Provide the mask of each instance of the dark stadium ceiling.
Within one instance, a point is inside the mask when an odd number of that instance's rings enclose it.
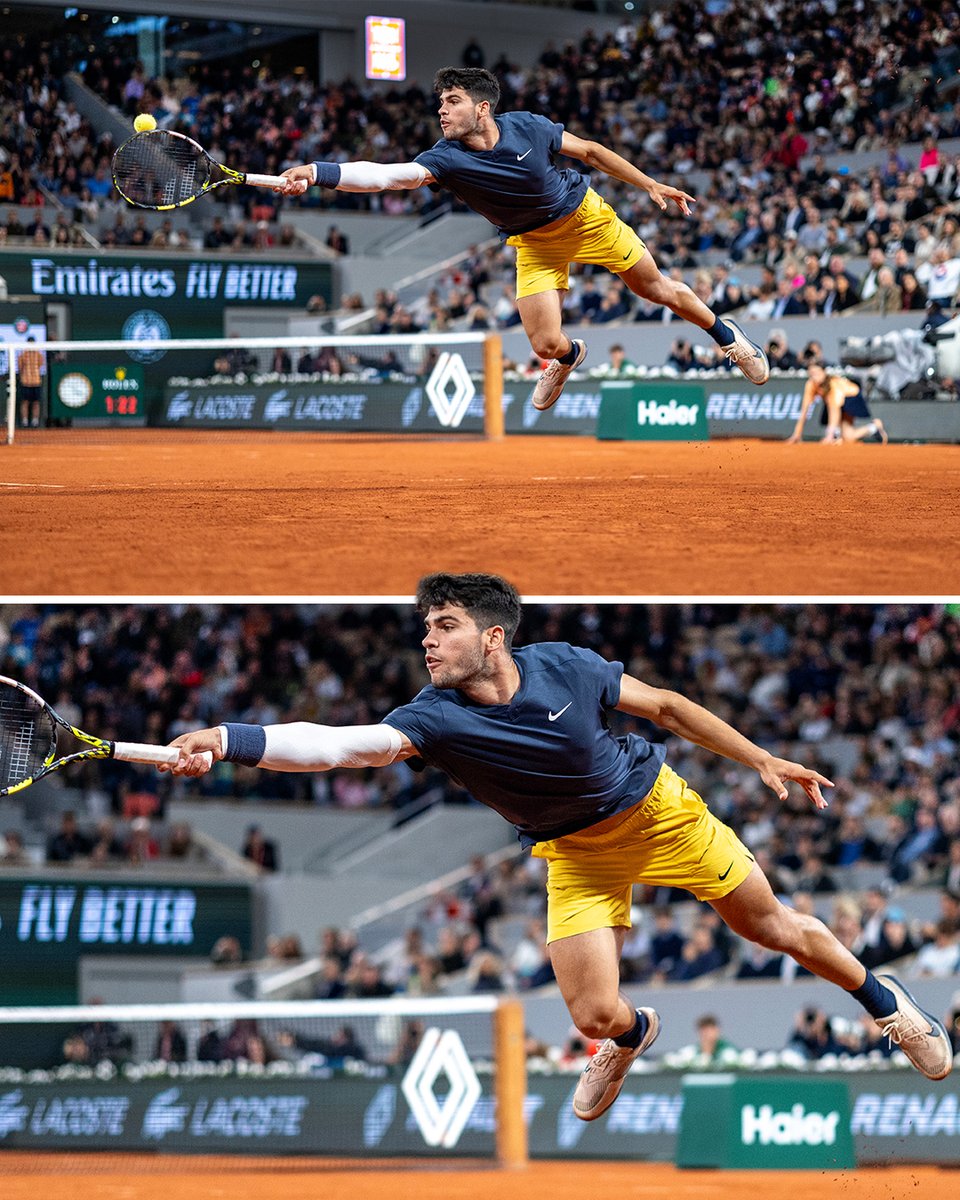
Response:
[[[448,23],[460,19],[466,32],[478,22],[472,10],[483,10],[482,22],[485,26],[493,19],[496,8],[501,4],[522,5],[542,14],[545,7],[583,12],[585,20],[592,16],[618,17],[662,6],[667,0],[549,0],[548,4],[539,0],[418,0],[389,0],[390,15],[409,18],[423,16]],[[335,6],[319,6],[315,0],[276,0],[272,4],[261,0],[234,0],[229,9],[229,19],[254,23],[289,24],[305,27],[339,29],[353,27],[357,20],[384,7],[368,0],[339,0]],[[112,4],[80,5],[79,11],[175,16],[224,20],[223,0],[149,0],[120,0]],[[0,20],[5,12],[46,9],[61,13],[78,11],[78,6],[67,6],[60,0],[33,0],[28,4],[0,4]]]

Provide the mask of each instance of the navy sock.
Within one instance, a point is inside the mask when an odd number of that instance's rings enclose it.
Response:
[[[649,1022],[646,1015],[637,1010],[635,1024],[630,1030],[612,1039],[616,1045],[625,1048],[634,1048],[640,1044],[647,1032]]]
[[[558,358],[557,361],[564,365],[572,365],[576,358],[578,351],[578,346],[575,341],[571,341],[571,346],[569,351],[564,355]]]
[[[713,325],[704,331],[721,347],[728,346],[734,342],[735,338],[734,332],[718,317],[716,317]]]
[[[892,992],[887,988],[868,969],[864,984],[855,990],[851,990],[849,994],[861,1004],[871,1016],[879,1019],[893,1014],[898,1008],[897,1000]]]

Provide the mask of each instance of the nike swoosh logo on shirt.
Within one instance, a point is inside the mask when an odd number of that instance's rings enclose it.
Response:
[[[521,161],[532,151],[532,147],[525,152],[525,153],[521,155],[517,154],[517,161]]]
[[[558,712],[554,713],[553,711],[548,712],[548,720],[552,722],[558,719],[572,705],[572,700]]]

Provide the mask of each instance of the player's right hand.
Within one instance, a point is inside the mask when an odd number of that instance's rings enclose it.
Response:
[[[174,765],[165,769],[174,774],[194,777],[201,776],[211,769],[214,763],[222,759],[223,755],[222,737],[218,726],[179,736],[169,744],[180,750],[180,760]],[[209,753],[212,757],[207,757],[205,752]]]
[[[280,176],[287,181],[282,188],[273,189],[279,193],[285,195],[299,196],[304,194],[314,181],[314,169],[312,164],[304,164],[284,170]]]

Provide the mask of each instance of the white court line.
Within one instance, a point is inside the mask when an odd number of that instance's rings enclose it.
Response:
[[[60,485],[26,482],[0,482],[0,487],[15,488],[44,488],[61,490],[67,485]]]

